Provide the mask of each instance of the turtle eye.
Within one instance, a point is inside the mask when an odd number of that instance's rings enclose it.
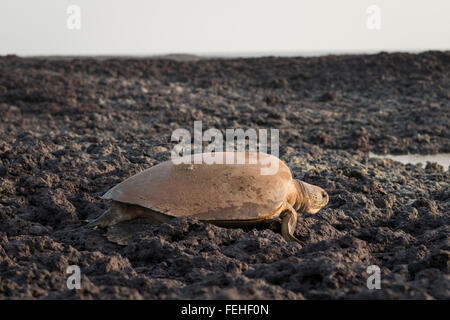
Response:
[[[322,198],[326,198],[327,197],[327,193],[324,191],[322,191]]]

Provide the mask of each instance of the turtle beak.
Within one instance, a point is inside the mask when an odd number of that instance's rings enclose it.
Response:
[[[329,197],[328,193],[324,190],[322,192],[323,205],[322,207],[326,206],[327,205],[329,201]]]

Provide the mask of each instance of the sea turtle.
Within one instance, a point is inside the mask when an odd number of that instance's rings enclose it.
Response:
[[[106,192],[102,198],[113,200],[112,207],[96,219],[89,222],[90,227],[108,228],[108,239],[119,244],[126,245],[136,231],[137,224],[125,227],[119,227],[124,221],[143,218],[149,222],[159,224],[176,217],[190,217],[224,227],[239,227],[272,220],[281,216],[281,234],[288,241],[295,241],[303,245],[294,235],[297,219],[297,212],[315,214],[328,203],[328,195],[322,188],[292,178],[291,172],[285,163],[276,157],[265,153],[257,153],[256,162],[250,163],[249,152],[245,153],[245,164],[226,164],[226,157],[232,157],[237,162],[238,153],[214,153],[217,159],[222,159],[224,164],[195,163],[192,155],[186,163],[176,164],[171,160],[160,163],[127,179]],[[262,170],[274,165],[278,165],[278,170],[272,174],[262,174]],[[211,153],[205,153],[201,155],[210,157]]]

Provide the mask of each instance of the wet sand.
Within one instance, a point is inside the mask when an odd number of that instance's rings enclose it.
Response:
[[[400,162],[404,164],[420,164],[423,166],[429,163],[435,163],[443,167],[444,170],[449,170],[450,164],[450,153],[443,153],[432,155],[411,154],[399,155],[390,155],[392,154],[384,155],[378,155],[373,153],[369,153],[369,158],[385,158]]]

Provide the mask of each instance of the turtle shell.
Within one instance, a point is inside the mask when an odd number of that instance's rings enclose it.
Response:
[[[263,153],[256,153],[256,163],[249,163],[249,153],[245,153],[245,164],[236,164],[238,153],[234,152],[213,153],[218,158],[222,157],[225,163],[227,157],[234,158],[234,164],[221,164],[193,163],[194,157],[200,154],[188,156],[191,163],[176,164],[171,160],[163,162],[131,177],[107,191],[103,198],[130,204],[138,205],[174,217],[193,217],[203,221],[234,220],[251,220],[268,218],[281,210],[284,205],[292,180],[291,172],[284,162],[274,156]],[[261,170],[278,163],[278,169],[275,174],[261,174]]]

